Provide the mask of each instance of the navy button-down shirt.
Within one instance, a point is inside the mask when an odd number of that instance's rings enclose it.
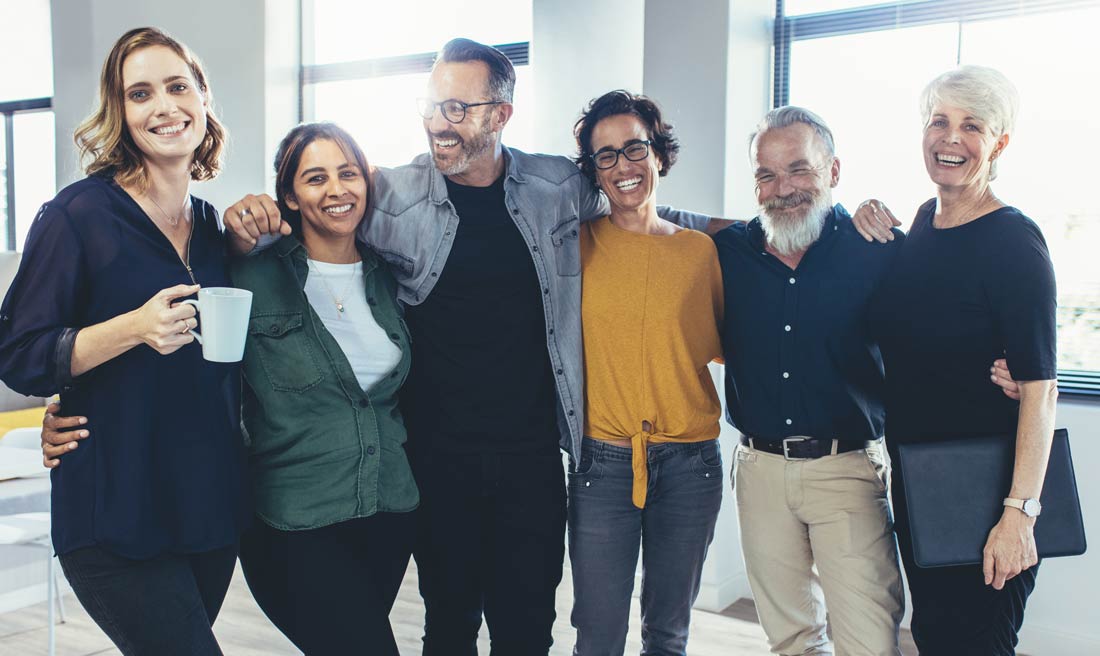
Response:
[[[847,212],[839,204],[828,214],[820,237],[793,270],[765,250],[765,237],[759,219],[727,228],[715,236],[724,281],[726,316],[722,335],[728,420],[743,433],[760,439],[777,440],[792,436],[847,440],[872,440],[882,436],[884,423],[884,381],[882,359],[868,328],[867,311],[872,291],[888,269],[904,238],[897,230],[895,240],[886,244],[866,242],[856,231]]]
[[[30,230],[23,259],[0,312],[9,319],[0,323],[0,377],[15,391],[44,397],[60,391],[63,414],[88,416],[90,435],[52,471],[52,539],[59,555],[93,544],[125,558],[144,559],[167,553],[201,553],[234,544],[251,515],[245,489],[243,446],[240,433],[240,366],[205,361],[198,342],[163,356],[143,343],[73,379],[71,375],[71,352],[76,332],[138,308],[161,289],[191,282],[191,277],[168,239],[125,191],[106,175],[94,175],[69,186],[43,206]],[[229,286],[224,247],[215,212],[209,204],[192,197],[193,221],[189,261],[195,281],[204,286]]]

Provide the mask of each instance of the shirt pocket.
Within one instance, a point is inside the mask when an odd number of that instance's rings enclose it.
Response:
[[[318,357],[317,346],[312,343],[303,325],[303,312],[282,313],[272,313],[254,316],[250,319],[249,337],[267,378],[273,389],[288,392],[302,392],[319,384],[325,378]]]
[[[562,221],[550,231],[550,235],[554,253],[554,257],[558,274],[562,276],[576,276],[580,274],[581,264],[579,241],[579,219],[575,216],[570,216]]]

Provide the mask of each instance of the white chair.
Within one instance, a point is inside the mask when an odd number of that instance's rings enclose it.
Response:
[[[32,512],[10,515],[0,515],[0,545],[41,547],[46,554],[47,564],[48,640],[48,656],[55,656],[55,607],[61,623],[66,622],[64,605],[59,589],[54,561],[52,542],[50,536],[50,512]],[[40,430],[36,429],[16,429],[0,438],[0,448],[27,449],[40,452]]]

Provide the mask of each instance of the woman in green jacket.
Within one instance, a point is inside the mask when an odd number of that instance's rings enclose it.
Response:
[[[405,430],[395,397],[410,368],[409,338],[397,303],[395,282],[383,261],[354,235],[370,204],[369,166],[361,150],[347,132],[330,123],[309,123],[293,128],[281,142],[276,157],[276,197],[281,216],[292,228],[291,234],[256,256],[236,259],[231,271],[234,284],[254,292],[244,363],[244,418],[256,512],[254,526],[242,537],[240,557],[248,585],[265,614],[307,654],[398,654],[388,617],[410,558],[415,528],[412,513],[420,501],[404,450]]]

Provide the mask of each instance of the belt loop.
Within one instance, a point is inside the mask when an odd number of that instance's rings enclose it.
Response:
[[[837,439],[833,439],[831,442],[831,446],[830,455],[837,455],[838,449],[838,445],[839,443]]]

